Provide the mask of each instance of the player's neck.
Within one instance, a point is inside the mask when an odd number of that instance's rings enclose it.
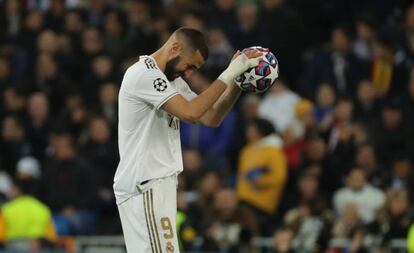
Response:
[[[164,52],[163,48],[160,48],[160,49],[153,53],[151,56],[155,59],[156,63],[162,72],[163,70],[164,72],[166,64],[168,60],[168,55],[164,53]]]

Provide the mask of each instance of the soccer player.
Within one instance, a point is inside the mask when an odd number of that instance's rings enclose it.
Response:
[[[217,127],[222,121],[241,93],[240,89],[234,83],[233,79],[249,68],[257,66],[261,55],[257,50],[244,53],[237,52],[227,68],[206,90],[199,95],[194,94],[182,77],[188,77],[205,62],[208,56],[208,50],[205,39],[201,32],[190,28],[180,28],[174,32],[168,40],[158,51],[148,56],[143,56],[126,71],[119,94],[119,122],[118,129],[120,160],[114,179],[114,189],[128,253],[146,252],[157,253],[165,252],[170,253],[179,252],[176,230],[176,208],[177,174],[183,170],[179,128],[179,120],[194,123],[200,122],[208,126]]]

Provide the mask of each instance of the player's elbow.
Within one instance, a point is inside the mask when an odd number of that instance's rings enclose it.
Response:
[[[181,119],[188,123],[193,124],[199,123],[201,118],[201,115],[199,115],[195,113],[191,113],[184,115],[183,119]]]
[[[217,121],[210,121],[203,124],[206,125],[208,127],[214,128],[218,128],[220,126],[221,122]]]

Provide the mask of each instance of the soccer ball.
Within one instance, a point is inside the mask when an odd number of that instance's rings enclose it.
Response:
[[[263,54],[260,61],[258,66],[249,69],[235,79],[235,83],[239,86],[241,90],[248,92],[257,93],[261,93],[266,91],[273,85],[279,74],[278,62],[275,56],[269,49],[257,46],[255,47],[250,47],[243,50],[245,52],[252,50],[258,50]]]

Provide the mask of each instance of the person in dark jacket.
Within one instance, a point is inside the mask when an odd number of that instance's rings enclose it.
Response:
[[[56,216],[57,229],[59,234],[90,234],[94,232],[96,220],[97,219],[94,208],[96,201],[96,182],[93,167],[85,160],[78,155],[74,140],[70,134],[64,133],[60,133],[51,138],[52,146],[54,150],[54,156],[46,167],[43,179],[43,184],[44,188],[43,195],[45,201],[51,208]]]

